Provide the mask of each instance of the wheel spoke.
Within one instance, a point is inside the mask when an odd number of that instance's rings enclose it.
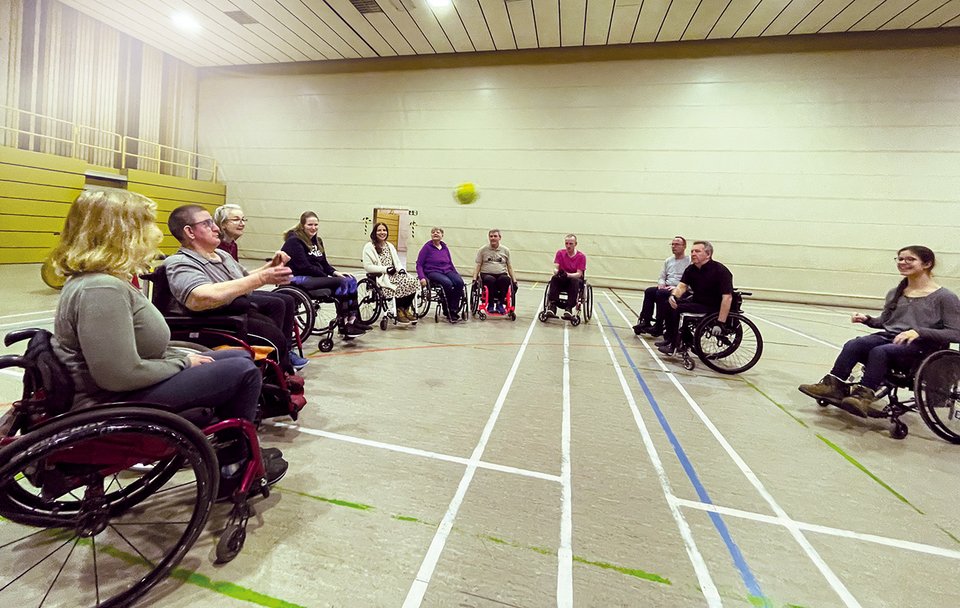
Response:
[[[47,531],[46,529],[40,529],[35,532],[33,532],[22,537],[8,542],[2,545],[0,545],[0,549],[3,549],[9,546],[27,539]]]
[[[41,607],[46,600],[63,571],[66,565],[80,540],[77,536],[64,561],[61,565],[56,575],[47,590],[40,603],[38,608]]]
[[[96,539],[94,535],[91,540],[93,559],[94,580],[95,586],[95,590],[96,606],[99,606],[100,602],[98,568],[97,558]]]
[[[109,527],[125,541],[151,568],[156,568],[156,565],[150,560],[136,547],[116,528],[115,524],[109,524]]]
[[[0,592],[2,592],[15,582],[30,572],[50,557],[77,537],[73,536],[65,541],[45,556],[36,562],[20,574],[8,582],[7,584],[0,588]]]

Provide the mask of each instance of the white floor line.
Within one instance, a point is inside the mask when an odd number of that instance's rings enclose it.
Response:
[[[508,394],[538,319],[534,316],[502,387],[490,416],[468,463],[463,476],[426,554],[415,579],[410,588],[403,604],[403,608],[418,608],[421,604],[462,502],[470,485]]]
[[[792,520],[800,529],[816,533],[874,543],[895,548],[913,551],[946,558],[960,560],[960,551],[953,550],[927,544],[863,533]],[[774,525],[786,526],[787,522],[778,517],[684,499],[673,498],[679,506],[731,516]]]
[[[20,368],[16,368],[12,369],[0,369],[0,374],[7,375],[18,378],[18,379],[22,379],[23,375],[23,370]]]
[[[812,310],[788,307],[776,307],[759,305],[751,301],[748,306],[750,312],[757,310],[764,310],[772,312],[794,313],[799,314],[822,316],[830,316],[849,319],[852,314],[852,311],[849,312],[840,310],[833,311],[823,310]]]
[[[571,458],[571,404],[569,352],[569,325],[564,324],[562,414],[561,437],[561,504],[560,541],[557,553],[558,560],[557,603],[558,608],[572,608],[573,602],[572,507]]]
[[[778,517],[782,520],[783,524],[844,603],[848,608],[860,608],[860,604],[802,533],[796,522],[791,519],[743,459],[714,424],[673,373],[668,373],[667,377],[684,398],[690,407],[751,484]],[[666,372],[666,367],[658,355],[652,351],[646,341],[642,341],[649,353]],[[605,294],[610,303],[626,321],[623,312],[609,296]]]
[[[11,323],[0,324],[0,329],[3,329],[13,327],[22,327],[24,328],[36,325],[45,325],[53,322],[55,318],[45,318],[43,319],[29,319]]]
[[[834,344],[825,341],[781,324],[761,317],[751,312],[748,316],[751,319],[755,319],[779,328],[794,334],[831,348],[836,350],[840,350],[840,347]]]
[[[36,315],[55,313],[55,309],[52,310],[36,311],[24,313],[11,314],[5,315],[0,315],[0,319],[14,318],[17,317]]]
[[[298,424],[275,421],[265,423],[275,427],[293,429],[305,434],[381,449],[468,466],[470,461],[466,458],[382,442],[305,427]],[[490,470],[548,481],[560,483],[560,476],[482,461],[476,464],[477,467]]]
[[[598,315],[594,319],[599,329],[625,397],[640,433],[650,461],[656,472],[669,510],[677,525],[685,548],[698,580],[700,586],[709,607],[722,607],[722,602],[718,590],[713,581],[705,561],[697,546],[688,523],[676,503],[670,482],[648,429],[644,421],[609,340]]]

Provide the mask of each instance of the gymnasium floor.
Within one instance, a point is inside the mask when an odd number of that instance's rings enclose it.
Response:
[[[350,347],[338,342],[332,353],[320,354],[313,339],[306,376],[309,404],[297,424],[280,420],[263,427],[264,443],[282,448],[291,468],[270,498],[260,501],[243,551],[230,565],[213,566],[214,534],[204,534],[170,581],[157,586],[145,604],[168,607],[205,606],[481,607],[596,606],[954,607],[960,604],[960,511],[957,498],[960,449],[934,436],[915,413],[905,417],[911,434],[902,441],[891,440],[887,422],[857,420],[835,408],[823,409],[796,391],[797,384],[819,380],[834,358],[839,345],[862,329],[847,322],[850,310],[748,301],[743,308],[764,334],[764,354],[758,366],[741,376],[723,377],[700,366],[691,373],[632,335],[640,293],[596,289],[594,321],[577,327],[534,319],[544,285],[521,284],[519,320],[491,319],[452,326],[426,319],[414,328],[376,329]],[[49,325],[57,296],[39,282],[36,266],[0,266],[0,330]],[[17,396],[18,378],[0,373],[0,404]],[[222,522],[228,507],[217,505],[208,532]]]

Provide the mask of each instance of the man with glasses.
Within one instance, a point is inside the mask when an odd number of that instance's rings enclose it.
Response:
[[[263,285],[280,285],[289,283],[293,273],[285,265],[289,258],[281,252],[277,253],[270,262],[250,272],[244,268],[226,252],[218,249],[220,242],[220,230],[207,210],[198,205],[186,205],[177,208],[169,215],[168,224],[170,232],[181,244],[180,249],[164,261],[168,283],[174,300],[171,304],[171,312],[182,314],[194,314],[227,306],[239,297],[251,294]],[[280,365],[288,373],[294,372],[289,356],[292,335],[283,329],[284,319],[273,318],[252,310],[248,315],[247,328],[250,335],[261,337],[276,348]]]
[[[645,333],[655,337],[662,336],[664,321],[667,315],[666,310],[668,299],[674,287],[679,284],[682,274],[690,264],[690,257],[685,255],[686,239],[681,236],[675,236],[671,243],[671,249],[672,255],[665,260],[658,279],[658,285],[645,288],[641,312],[637,323],[633,328],[635,334],[640,335]],[[656,319],[653,318],[654,306],[656,310]]]

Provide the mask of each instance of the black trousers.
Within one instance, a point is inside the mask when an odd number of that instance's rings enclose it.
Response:
[[[489,274],[481,273],[480,277],[483,285],[487,287],[489,291],[489,302],[499,302],[504,303],[506,298],[507,291],[511,284],[510,276],[506,273],[502,274]]]
[[[293,345],[295,302],[294,298],[288,294],[264,291],[254,291],[249,296],[252,302],[256,305],[258,312],[269,318],[274,322],[287,338],[284,345],[287,350],[291,350]]]
[[[705,313],[716,312],[717,308],[694,302],[683,300],[678,303],[677,309],[673,309],[668,303],[665,307],[666,317],[664,320],[664,338],[674,345],[678,345],[679,331],[680,313]]]
[[[549,282],[548,295],[548,301],[551,306],[557,305],[557,301],[561,293],[567,293],[566,310],[572,311],[577,304],[582,281],[580,277],[574,278],[567,276],[561,278],[559,275],[554,275]]]
[[[666,309],[670,309],[668,301],[673,289],[660,289],[659,286],[653,286],[645,289],[641,312],[639,318],[639,322],[644,323],[649,323],[654,321],[653,313],[656,308],[656,324],[662,326],[667,315]]]

